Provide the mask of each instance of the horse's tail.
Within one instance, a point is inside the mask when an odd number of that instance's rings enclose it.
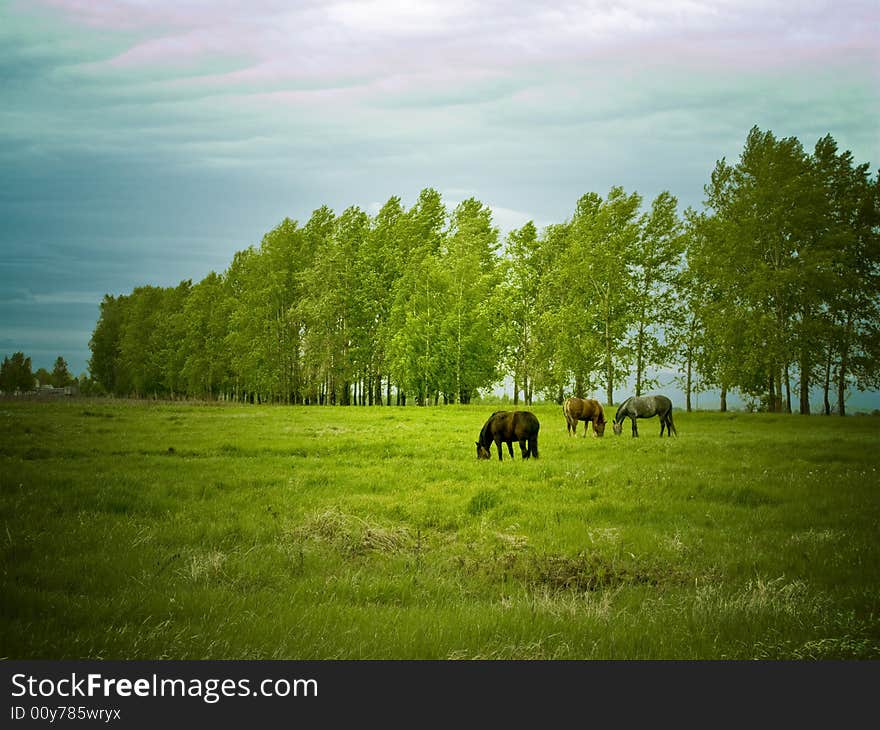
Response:
[[[673,434],[677,436],[677,430],[673,422],[672,408],[670,407],[667,417],[667,424],[668,428]]]

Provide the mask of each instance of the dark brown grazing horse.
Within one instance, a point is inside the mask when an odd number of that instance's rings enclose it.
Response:
[[[491,446],[493,442],[497,445],[498,459],[502,460],[502,443],[506,443],[511,459],[514,457],[512,442],[518,440],[523,460],[531,457],[538,458],[538,434],[540,426],[539,422],[535,415],[528,411],[497,411],[490,416],[480,432],[479,439],[476,443],[478,459],[491,459]]]
[[[598,437],[604,436],[606,421],[603,406],[596,400],[571,397],[565,400],[563,404],[563,410],[566,420],[569,435],[576,435],[578,421],[584,421],[584,437],[587,437],[588,423],[592,423],[593,430]]]

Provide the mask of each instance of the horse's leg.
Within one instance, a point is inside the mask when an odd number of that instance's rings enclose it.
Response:
[[[538,438],[536,434],[529,441],[529,450],[531,457],[537,459],[538,457]]]
[[[660,433],[660,437],[662,438],[666,424],[666,419],[665,415],[661,415],[659,421],[660,419],[660,427],[661,425]]]
[[[527,446],[527,441],[525,438],[519,440],[522,459],[529,459],[529,450]]]
[[[672,411],[670,410],[668,417],[668,421],[667,425],[669,433],[677,435],[677,430],[674,425],[673,420]]]
[[[498,455],[499,461],[503,461],[502,454],[502,443],[500,438],[497,438],[495,442],[496,444]]]
[[[513,450],[512,441],[508,441],[507,444],[508,449],[510,456],[511,460],[512,459],[514,458],[514,454]]]
[[[632,435],[634,438],[638,437],[637,422],[637,421],[636,417],[630,417],[630,418],[632,425]]]

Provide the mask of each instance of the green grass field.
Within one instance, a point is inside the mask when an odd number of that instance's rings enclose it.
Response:
[[[2,549],[0,656],[13,658],[556,659],[880,658],[880,418],[675,412],[678,438],[660,440],[658,420],[640,421],[640,438],[622,437],[569,438],[560,406],[532,407],[541,421],[540,460],[476,460],[474,441],[493,406],[341,408],[190,405],[78,400],[60,403],[0,402],[0,542]]]

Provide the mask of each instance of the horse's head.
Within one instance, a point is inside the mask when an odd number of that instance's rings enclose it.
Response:
[[[483,446],[478,442],[476,442],[477,456],[478,459],[490,459],[491,455],[489,449]]]
[[[618,422],[616,420],[613,424],[613,431],[615,435],[620,436],[622,432],[622,429],[623,425],[622,421]]]
[[[594,429],[597,437],[601,437],[604,435],[606,424],[605,418],[600,417],[594,425]]]

